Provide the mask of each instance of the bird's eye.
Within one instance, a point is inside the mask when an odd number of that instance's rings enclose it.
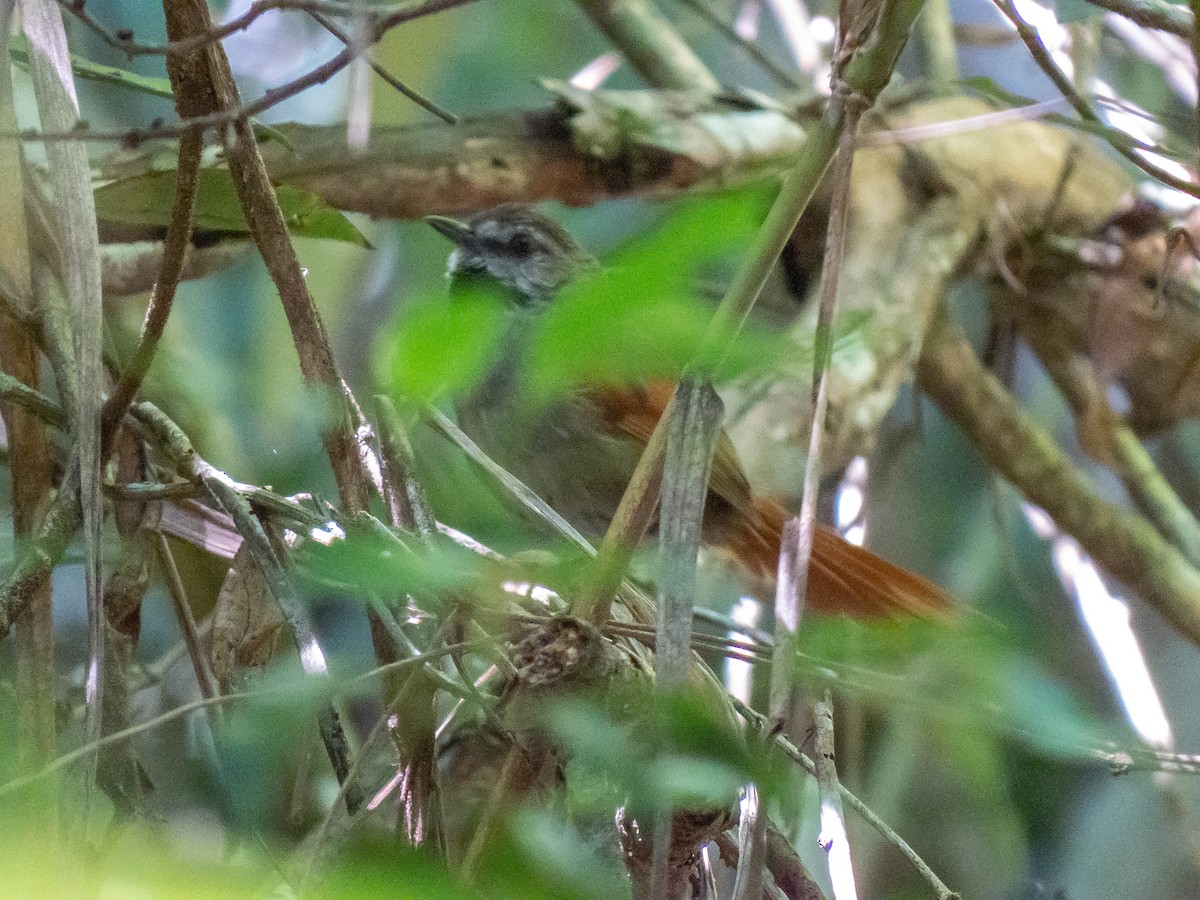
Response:
[[[530,256],[534,250],[534,242],[532,236],[526,231],[522,230],[518,230],[509,238],[506,244],[507,250],[514,256],[522,258]]]

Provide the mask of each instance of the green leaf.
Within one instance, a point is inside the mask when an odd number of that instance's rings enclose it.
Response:
[[[620,720],[598,703],[585,700],[563,701],[549,705],[544,712],[546,723],[561,744],[569,750],[573,778],[583,777],[613,785],[638,812],[664,807],[731,804],[740,785],[755,781],[763,791],[773,792],[777,781],[764,754],[749,746],[727,717],[697,692],[687,691],[658,699],[655,705],[656,722]]]
[[[344,539],[325,546],[314,542],[305,552],[305,574],[315,581],[319,595],[321,584],[333,583],[367,592],[390,594],[400,591],[423,597],[436,597],[467,586],[482,577],[483,564],[479,557],[453,545],[443,544],[427,547],[417,541],[407,544],[388,540],[364,529],[350,528]]]
[[[94,191],[98,218],[113,222],[165,227],[169,225],[176,184],[176,171],[170,170],[136,175],[109,183]],[[286,186],[276,190],[276,195],[289,229],[293,235],[342,241],[364,247],[370,246],[367,240],[346,216],[315,195],[294,187]],[[203,168],[199,173],[194,223],[196,229],[244,234],[249,232],[230,173],[224,168]]]
[[[466,287],[453,298],[424,302],[400,317],[390,344],[393,391],[397,395],[416,402],[430,401],[447,391],[454,392],[466,390],[477,384],[495,358],[505,322],[505,311],[502,301],[479,288]]]
[[[73,72],[79,78],[113,85],[164,99],[173,99],[173,90],[168,78],[146,76],[116,67],[100,64],[72,53],[70,59]],[[15,37],[10,40],[9,47],[10,57],[14,63],[24,71],[28,71],[29,63],[28,49],[23,40]]]
[[[288,228],[293,234],[311,238],[333,240],[369,248],[370,244],[365,237],[346,215],[314,194],[292,186],[284,186],[276,188],[276,194]]]
[[[586,384],[615,384],[654,379],[675,379],[694,358],[713,319],[714,302],[698,293],[698,276],[743,251],[762,218],[766,198],[760,189],[681,203],[652,230],[627,244],[606,261],[605,268],[564,288],[552,306],[541,314],[528,353],[525,383],[531,403],[538,405]],[[743,334],[722,376],[751,367],[768,367],[783,354],[795,352],[775,333],[750,327]]]

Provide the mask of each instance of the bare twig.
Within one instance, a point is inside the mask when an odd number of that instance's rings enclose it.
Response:
[[[455,124],[459,118],[398,79],[368,56],[366,62],[374,72],[390,86],[415,103],[448,124]],[[307,13],[328,32],[348,47],[352,45],[351,37],[326,16],[310,9]]]
[[[830,859],[830,872],[836,900],[854,900],[857,896],[848,843],[835,760],[833,715],[831,693],[827,688],[823,700],[814,704],[813,711],[816,778],[821,798],[821,829],[818,840]]]
[[[953,18],[948,0],[927,0],[918,22],[921,40],[921,49],[927,76],[936,82],[952,82],[959,77],[959,71]]]
[[[60,407],[42,393],[30,387],[26,383],[7,373],[0,372],[0,401],[22,407],[45,423],[61,430],[66,430],[69,426],[68,416]]]
[[[1072,83],[1054,61],[1038,33],[1020,14],[1011,0],[995,0],[997,6],[1013,24],[1033,59],[1082,119],[1095,125],[1103,126],[1104,122],[1079,93],[1075,89]],[[1142,153],[1109,136],[1107,132],[1102,132],[1109,144],[1119,153],[1149,176],[1175,189],[1200,199],[1200,184],[1180,178],[1148,161]]]
[[[183,268],[192,234],[192,223],[203,145],[202,135],[198,132],[188,132],[181,137],[176,168],[176,186],[170,221],[168,225],[160,268],[147,308],[139,341],[133,356],[110,395],[104,410],[101,442],[102,452],[111,445],[114,433],[147,373],[166,325]],[[180,96],[196,88],[184,80],[173,85]],[[179,67],[172,67],[168,69],[179,77]]]
[[[359,458],[347,397],[348,389],[340,377],[327,336],[290,240],[285,221],[263,163],[254,132],[243,115],[234,119],[225,139],[235,188],[253,237],[279,293],[300,360],[301,371],[307,384],[324,392],[338,403],[338,412],[324,434],[325,444],[345,511],[365,510],[370,492]],[[178,70],[173,82],[197,85],[197,89],[179,97],[180,111],[188,114],[225,113],[240,107],[240,97],[222,47],[214,43],[201,52],[170,56],[167,62]],[[211,28],[208,9],[202,4],[165,3],[169,37],[180,38],[202,33]],[[340,55],[351,55],[350,47]]]
[[[171,709],[154,718],[106,736],[93,744],[81,746],[57,758],[36,772],[0,785],[0,797],[6,796],[28,785],[43,779],[105,748],[153,730],[191,713],[213,706],[268,697],[291,690],[287,684],[271,688],[248,692],[231,693],[209,699],[202,698]],[[454,652],[478,649],[475,643],[461,643],[443,647],[418,657],[401,660],[358,675],[351,684],[376,677],[386,672],[421,664]]]
[[[234,102],[217,111],[190,116],[175,124],[153,124],[147,127],[114,131],[90,130],[86,128],[49,126],[40,131],[33,130],[4,136],[50,143],[74,143],[84,141],[118,142],[135,147],[150,139],[178,137],[188,131],[205,129],[246,121],[315,85],[323,83],[350,65],[357,56],[357,47],[347,47],[331,59],[288,82],[266,91],[263,95],[249,103]],[[475,0],[426,0],[415,6],[382,16],[373,23],[367,44],[375,44],[390,30],[405,22],[470,3]],[[194,52],[199,47],[220,45],[206,38],[195,45],[181,41],[178,47],[171,45],[154,50],[176,54]],[[206,35],[212,32],[211,25],[200,33]]]
[[[769,819],[768,813],[761,801],[756,785],[747,785],[740,803],[735,884],[733,889],[732,900],[758,900],[762,895],[762,873],[766,858],[766,836]]]
[[[679,0],[679,2],[698,16],[719,32],[724,38],[738,47],[755,61],[761,68],[784,88],[798,91],[802,85],[790,73],[770,59],[754,42],[744,39],[736,30],[717,15],[704,0]]]
[[[218,695],[217,683],[202,644],[199,629],[193,615],[184,584],[169,543],[164,535],[158,532],[155,536],[156,549],[188,655],[191,660],[198,688],[202,697],[208,699]]]
[[[198,34],[169,41],[162,45],[146,45],[121,35],[112,33],[87,12],[85,6],[77,0],[55,0],[61,7],[76,18],[104,42],[129,56],[180,54],[200,49],[219,41],[238,31],[244,30],[265,13],[275,10],[288,10],[335,17],[360,17],[364,11],[361,4],[336,2],[336,0],[255,0],[243,14],[219,26],[213,26]],[[372,23],[388,23],[388,28],[473,1],[469,0],[426,0],[416,3],[371,4]]]
[[[815,348],[809,445],[798,528],[788,533],[797,543],[788,547],[793,555],[781,555],[776,600],[776,663],[772,671],[770,711],[778,723],[789,720],[796,693],[792,667],[783,662],[793,651],[804,603],[816,524],[817,489],[820,481],[825,422],[828,405],[828,369],[832,356],[833,334],[832,328],[836,305],[837,287],[845,245],[846,224],[849,216],[849,193],[857,127],[865,107],[860,100],[847,104],[843,129],[840,134],[819,296],[819,309],[814,341]],[[831,103],[844,103],[847,97],[836,94]]]
[[[1172,3],[1167,0],[1087,0],[1092,4],[1106,10],[1119,14],[1144,27],[1168,31],[1186,40],[1192,40],[1194,29],[1194,13],[1183,6]]]
[[[425,492],[414,474],[414,456],[407,434],[391,399],[383,395],[375,395],[382,458],[386,467],[385,488],[396,494],[385,498],[394,524],[416,532],[427,541],[436,534],[437,526],[433,511]]]
[[[949,889],[907,842],[880,818],[861,800],[843,785],[838,783],[838,792],[843,800],[889,843],[896,848],[930,886],[938,900],[959,900],[959,895]],[[816,763],[802,752],[781,733],[774,733],[774,742],[786,755],[798,764],[811,776],[816,777]],[[769,718],[729,694],[729,701],[739,713],[761,731],[769,731]]]
[[[1118,475],[1132,499],[1166,539],[1187,557],[1192,566],[1200,570],[1200,522],[1162,475],[1150,454],[1129,425],[1112,410],[1090,362],[1051,340],[1045,331],[1026,328],[1024,335],[1074,411],[1080,428],[1099,431],[1095,438],[1081,433],[1083,443],[1096,438],[1104,442],[1104,463]]]
[[[450,419],[434,407],[426,407],[425,414],[431,425],[440,433],[457,446],[477,465],[502,485],[529,510],[560,533],[568,538],[587,555],[595,556],[597,552],[587,540],[567,521],[526,485],[494,461]]]
[[[49,580],[51,572],[82,523],[79,501],[78,475],[76,469],[69,469],[42,521],[35,540],[18,560],[12,571],[0,587],[0,640],[6,637],[13,624],[24,612]]]
[[[149,403],[142,402],[134,405],[132,411],[142,425],[154,434],[180,476],[204,485],[214,499],[233,519],[292,632],[302,667],[307,675],[327,682],[329,678],[324,656],[314,635],[306,610],[296,595],[283,563],[277,556],[265,531],[248,503],[229,476],[212,466],[195,453],[188,438],[176,425]],[[346,782],[351,763],[342,726],[331,704],[326,703],[318,717],[323,740],[339,783]],[[352,812],[362,803],[360,789],[353,787],[347,792],[347,803]]]

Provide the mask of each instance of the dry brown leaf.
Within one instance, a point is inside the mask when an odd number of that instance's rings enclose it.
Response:
[[[217,598],[213,614],[211,653],[213,671],[223,692],[229,692],[238,669],[266,666],[273,655],[277,636],[285,622],[260,570],[243,543],[237,552]]]

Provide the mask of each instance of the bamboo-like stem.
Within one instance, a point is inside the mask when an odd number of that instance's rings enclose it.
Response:
[[[14,549],[34,538],[53,486],[51,445],[46,424],[34,411],[8,399],[3,389],[8,384],[37,386],[41,381],[39,352],[32,330],[0,309],[0,399],[0,411],[7,431]],[[56,741],[55,702],[55,663],[51,584],[49,578],[38,584],[16,626],[17,754],[21,767],[38,767],[53,757]],[[0,240],[0,257],[4,263],[4,295],[22,317],[32,318],[32,273],[24,205],[22,149],[14,142],[0,143],[0,208],[11,210]],[[0,67],[0,129],[14,128],[16,123],[10,65]],[[10,19],[0,14],[0,34],[9,35]],[[53,828],[53,816],[48,814],[38,828]]]
[[[102,305],[99,248],[90,166],[85,146],[63,142],[48,147],[49,175],[55,198],[54,234],[62,270],[58,273],[70,303],[77,391],[72,398],[75,426],[73,464],[78,467],[85,561],[84,574],[88,625],[84,729],[86,742],[95,742],[102,734],[104,636],[103,583],[101,568],[101,530],[104,516],[101,495],[101,412],[104,375],[102,363]],[[31,74],[40,120],[50,130],[74,130],[80,118],[64,24],[58,6],[51,0],[24,0],[20,6],[23,29],[29,40]],[[95,757],[84,767],[81,822],[85,822],[96,775]]]
[[[579,4],[597,26],[621,52],[632,67],[651,85],[662,88],[714,93],[720,89],[720,84],[678,34],[671,24],[649,0],[578,0]]]

